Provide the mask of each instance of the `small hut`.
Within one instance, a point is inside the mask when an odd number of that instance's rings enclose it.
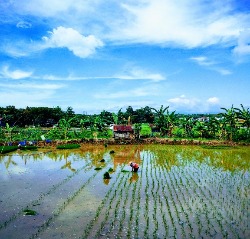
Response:
[[[121,125],[115,125],[114,124],[113,129],[114,138],[117,139],[123,138],[124,139],[130,139],[134,137],[133,133],[133,129],[132,126],[128,125],[127,126]]]

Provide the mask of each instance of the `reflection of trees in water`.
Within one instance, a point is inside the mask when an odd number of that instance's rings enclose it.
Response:
[[[5,155],[0,156],[0,163],[4,163],[6,170],[12,165],[17,165],[16,160],[13,159],[17,155],[21,157],[26,166],[30,161],[42,161],[45,157],[56,162],[66,161],[65,162],[61,169],[67,168],[72,171],[75,169],[70,165],[74,162],[84,161],[84,163],[91,163],[91,167],[101,167],[106,164],[99,161],[102,159],[113,159],[114,171],[118,166],[127,165],[131,160],[141,165],[141,154],[149,158],[150,155],[154,157],[155,161],[154,163],[156,167],[162,167],[163,165],[169,170],[174,166],[187,165],[191,160],[196,160],[201,163],[205,163],[211,166],[223,168],[223,169],[232,171],[237,170],[248,170],[250,167],[250,158],[249,160],[250,151],[250,147],[230,147],[223,149],[217,149],[215,148],[211,149],[203,148],[199,146],[162,145],[109,145],[107,148],[102,145],[86,145],[76,150],[57,150],[45,149],[32,152],[33,151],[27,152],[19,151],[15,154]],[[116,152],[113,154],[108,153],[112,150]]]
[[[70,171],[74,172],[77,170],[73,168],[72,169],[71,162],[72,161],[68,161],[67,157],[65,160],[65,164],[60,168],[62,169],[66,169],[67,167]]]
[[[223,149],[209,149],[203,148],[199,146],[181,146],[175,145],[177,146],[163,145],[151,145],[146,147],[149,151],[149,152],[153,154],[155,158],[155,162],[156,166],[161,166],[165,165],[168,170],[170,170],[172,166],[178,166],[187,164],[191,161],[196,160],[201,163],[205,163],[211,166],[223,168],[224,170],[228,170],[232,171],[237,170],[248,170],[250,167],[250,161],[249,157],[250,153],[250,148],[243,148],[245,149],[231,147]]]
[[[130,179],[129,178],[130,183],[136,182],[139,178],[139,177],[138,173],[132,173],[132,175]]]
[[[118,166],[122,165],[125,165],[132,161],[137,163],[140,164],[140,155],[142,148],[141,146],[137,145],[124,145],[120,146],[116,146],[115,150],[115,154],[112,155],[113,162],[114,166],[114,171]]]
[[[5,168],[8,169],[10,165],[18,166],[17,165],[17,164],[12,158],[12,156],[9,156],[5,157],[5,161],[4,158],[1,157],[0,159],[0,163],[2,163],[4,161]]]

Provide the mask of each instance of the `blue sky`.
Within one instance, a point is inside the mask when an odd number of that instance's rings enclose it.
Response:
[[[135,109],[147,106],[158,108],[162,105],[169,106],[171,111],[176,110],[177,113],[205,113],[221,111],[221,107],[230,108],[232,104],[238,108],[242,103],[245,107],[250,107],[250,5],[248,0],[177,0],[63,0],[0,0],[0,107],[13,105],[19,108],[47,106],[52,107],[60,106],[64,111],[70,105],[76,113],[98,113],[104,109],[115,113],[122,107],[124,111],[129,105]]]

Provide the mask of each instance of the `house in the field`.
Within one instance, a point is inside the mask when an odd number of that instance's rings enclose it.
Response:
[[[128,125],[124,126],[126,125],[113,125],[113,134],[115,139],[121,139],[119,138],[128,139],[134,138],[133,130],[132,126]]]

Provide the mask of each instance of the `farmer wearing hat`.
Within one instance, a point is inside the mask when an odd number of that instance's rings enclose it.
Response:
[[[137,172],[139,168],[139,165],[138,164],[134,162],[130,162],[129,164],[132,168],[132,172]]]

